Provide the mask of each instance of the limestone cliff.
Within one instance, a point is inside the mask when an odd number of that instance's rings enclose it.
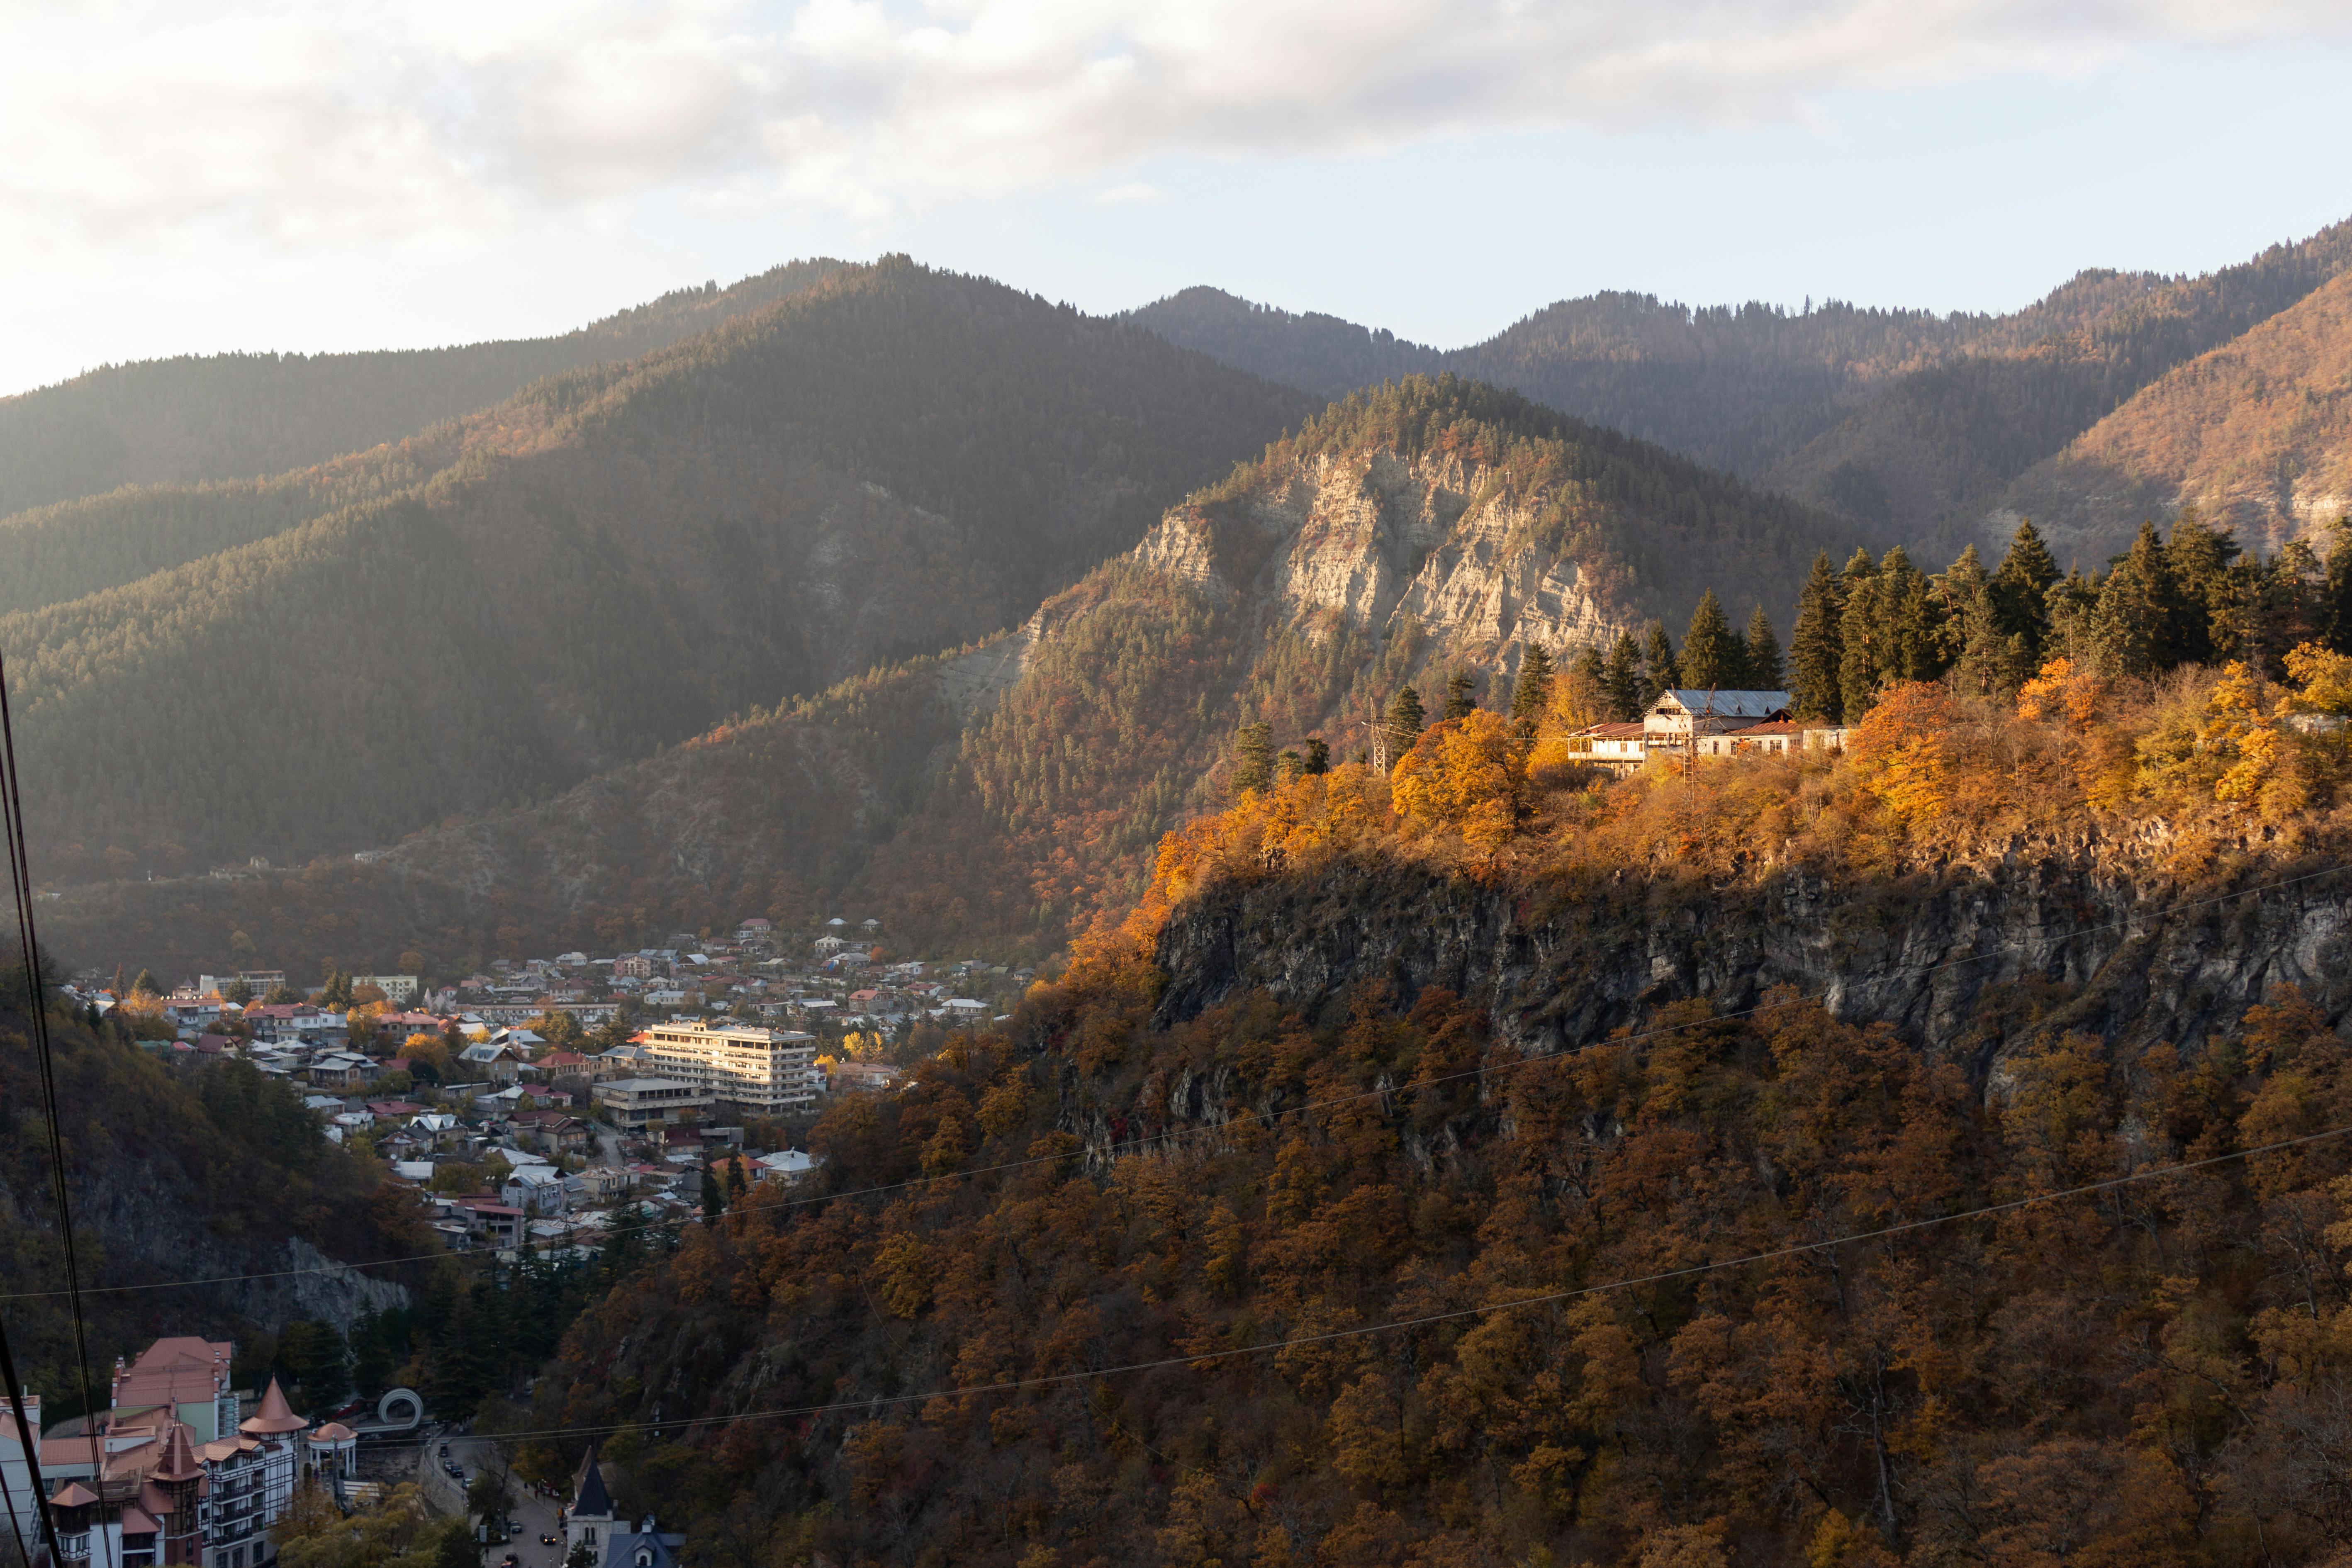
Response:
[[[2352,1017],[2352,873],[2251,858],[2221,884],[2184,889],[2165,873],[2158,841],[2108,842],[2091,829],[2066,842],[2018,843],[1981,863],[1945,866],[1897,880],[1834,879],[1796,865],[1764,868],[1727,887],[1664,871],[1631,870],[1539,900],[1415,870],[1345,863],[1329,874],[1224,884],[1187,903],[1162,932],[1157,957],[1170,977],[1159,1008],[1163,1021],[1185,1018],[1254,986],[1310,1010],[1335,1005],[1361,984],[1385,984],[1406,996],[1440,985],[1487,1006],[1501,1039],[1531,1055],[1582,1047],[1642,1020],[1659,1004],[1697,996],[1726,1011],[1754,1006],[1773,986],[1791,985],[1849,1021],[1884,1021],[1920,1046],[1955,1057],[1979,1080],[1997,1079],[2004,1048],[2033,1030],[2084,1029],[2119,1045],[2195,1044],[2285,985],[2296,986],[2341,1029]]]

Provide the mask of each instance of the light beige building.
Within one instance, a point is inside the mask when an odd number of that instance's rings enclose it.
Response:
[[[682,1114],[699,1115],[710,1106],[710,1097],[693,1083],[667,1078],[626,1078],[599,1084],[593,1090],[595,1101],[605,1108],[614,1122],[625,1131],[635,1131],[678,1121]]]
[[[751,1115],[773,1116],[803,1113],[814,1110],[824,1082],[815,1065],[815,1038],[809,1034],[772,1030],[739,1022],[709,1023],[697,1020],[650,1026],[636,1037],[646,1068],[664,1076],[690,1082],[714,1100],[727,1101]]]

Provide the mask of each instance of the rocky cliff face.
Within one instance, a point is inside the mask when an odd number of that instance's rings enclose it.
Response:
[[[2154,845],[2104,843],[2088,832],[2072,844],[2018,845],[1999,858],[1895,881],[1843,885],[1800,868],[1774,868],[1730,888],[1638,871],[1538,899],[1410,869],[1356,867],[1213,889],[1181,910],[1161,936],[1158,959],[1170,976],[1160,1016],[1175,1022],[1254,986],[1312,1012],[1339,1003],[1359,986],[1387,984],[1402,999],[1439,985],[1484,1003],[1501,1039],[1531,1055],[1584,1047],[1675,999],[1706,997],[1721,1011],[1753,1007],[1772,986],[1792,985],[1850,1021],[1883,1021],[1924,1047],[1955,1057],[1980,1081],[1997,1079],[2004,1050],[2041,1029],[2086,1029],[2123,1047],[2163,1040],[2190,1046],[2286,985],[2296,986],[2340,1027],[2352,1026],[2352,873],[2259,863],[2221,887],[2183,891],[2161,875]]]
[[[1631,612],[1606,594],[1570,552],[1540,542],[1539,500],[1490,468],[1445,454],[1407,458],[1388,448],[1308,458],[1234,510],[1192,503],[1171,510],[1134,552],[1137,562],[1192,584],[1218,603],[1248,600],[1267,623],[1324,635],[1341,625],[1387,638],[1411,628],[1427,637],[1429,661],[1515,670],[1523,647],[1538,642],[1555,651],[1603,644],[1633,623]]]

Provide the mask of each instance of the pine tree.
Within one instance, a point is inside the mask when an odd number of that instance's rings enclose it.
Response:
[[[1681,679],[1677,684],[1703,689],[1746,689],[1744,647],[1737,640],[1713,588],[1705,591],[1691,618],[1678,662]]]
[[[1631,721],[1643,712],[1644,686],[1643,679],[1641,647],[1631,632],[1622,632],[1614,644],[1604,667],[1603,686],[1613,719],[1621,722]]]
[[[1666,691],[1685,686],[1671,638],[1662,621],[1654,621],[1643,654],[1643,689],[1637,712],[1645,711]]]
[[[1270,723],[1259,721],[1243,725],[1238,732],[1235,746],[1236,762],[1231,783],[1232,793],[1236,795],[1254,791],[1262,792],[1270,786],[1274,778],[1275,757]]]
[[[2144,521],[2130,551],[2117,560],[2100,584],[2092,623],[2098,666],[2112,674],[2136,677],[2171,668],[2179,661],[2187,616],[2170,563],[2154,524]],[[2210,645],[2210,626],[2200,628],[2203,641]]]
[[[1401,689],[1391,701],[1386,714],[1384,731],[1387,766],[1392,767],[1410,751],[1426,726],[1424,710],[1416,689],[1408,685]]]
[[[1303,772],[1311,776],[1328,774],[1330,763],[1330,746],[1321,736],[1308,736],[1305,742],[1305,754]]]
[[[1841,629],[1844,597],[1843,579],[1824,552],[1817,554],[1802,594],[1790,643],[1788,677],[1797,712],[1803,717],[1837,722],[1843,712]]]
[[[1781,648],[1771,623],[1763,606],[1759,603],[1753,609],[1745,637],[1747,678],[1751,689],[1770,691],[1782,689],[1785,675]]]
[[[1908,681],[1933,679],[1941,675],[1947,664],[1942,648],[1941,613],[1929,579],[1912,563],[1906,550],[1898,544],[1881,559],[1879,572],[1881,622],[1885,639],[1879,663],[1878,676],[1880,687]]]
[[[700,1196],[703,1217],[706,1224],[714,1221],[723,1214],[725,1207],[724,1194],[716,1172],[707,1161],[701,1170]]]
[[[1446,683],[1446,697],[1442,716],[1443,720],[1450,721],[1465,718],[1477,710],[1474,677],[1467,669],[1457,669],[1448,677]]]
[[[1885,639],[1879,568],[1864,550],[1857,550],[1842,573],[1843,594],[1839,632],[1840,650],[1841,721],[1848,725],[1860,723],[1878,691]]]
[[[1538,644],[1528,644],[1523,652],[1520,666],[1513,686],[1509,711],[1515,726],[1531,731],[1547,705],[1554,675],[1553,662],[1547,650]]]
[[[1999,627],[2005,637],[2023,637],[2037,657],[2050,632],[2048,595],[2062,574],[2042,537],[2029,520],[2021,521],[2000,566],[1991,578],[1993,602]]]
[[[1977,548],[1971,543],[1935,583],[1935,593],[1944,613],[1940,629],[1945,662],[1953,669],[1959,689],[1973,695],[2014,695],[2015,687],[2009,685],[2011,637],[2001,631],[1990,577],[1984,572]]]
[[[2162,550],[2172,589],[2171,617],[2156,654],[2165,668],[2180,663],[2211,663],[2236,651],[2235,646],[2216,645],[2215,621],[2226,621],[2231,609],[2252,610],[2261,595],[2260,582],[2231,571],[2242,550],[2230,534],[2208,525],[2191,506],[2177,519]]]

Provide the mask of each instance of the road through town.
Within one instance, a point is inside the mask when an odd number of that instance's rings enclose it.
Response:
[[[494,1447],[488,1438],[450,1435],[444,1429],[428,1436],[418,1453],[419,1478],[434,1505],[454,1515],[467,1512],[466,1489],[483,1469],[504,1473]],[[503,1546],[494,1542],[484,1548],[484,1562],[497,1565],[510,1552],[518,1558],[519,1568],[561,1568],[563,1553],[559,1508],[555,1500],[539,1496],[521,1480],[509,1475],[507,1483],[509,1515],[516,1528]],[[464,1468],[465,1480],[448,1476],[441,1450],[446,1443],[449,1458]],[[541,1537],[554,1535],[556,1544],[545,1544]]]

